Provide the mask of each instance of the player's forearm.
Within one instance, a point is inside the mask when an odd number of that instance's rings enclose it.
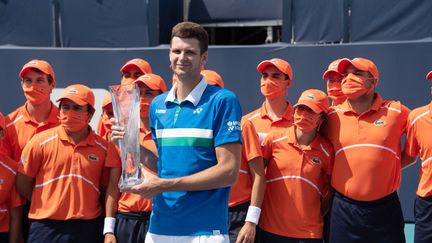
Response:
[[[161,183],[162,191],[192,191],[207,190],[231,186],[235,182],[237,178],[238,168],[234,168],[234,166],[227,166],[215,165],[215,166],[189,176],[182,177],[170,179],[160,179],[164,181]]]
[[[241,146],[238,142],[219,146],[216,150],[217,159],[218,163],[214,166],[194,174],[188,176],[170,179],[162,179],[161,187],[162,191],[190,191],[207,190],[231,186],[236,182],[239,170]]]

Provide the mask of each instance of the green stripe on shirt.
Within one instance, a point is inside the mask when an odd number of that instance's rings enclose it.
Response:
[[[165,146],[184,146],[203,147],[213,147],[213,139],[204,138],[190,137],[170,137],[168,138],[158,138],[158,145],[162,147]]]

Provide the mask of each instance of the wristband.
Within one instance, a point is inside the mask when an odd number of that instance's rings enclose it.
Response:
[[[103,234],[104,235],[108,233],[114,233],[115,226],[116,220],[116,218],[112,217],[105,217],[104,221],[104,225]]]
[[[253,224],[258,224],[259,219],[261,211],[261,209],[255,206],[249,206],[248,209],[245,221],[255,223]]]

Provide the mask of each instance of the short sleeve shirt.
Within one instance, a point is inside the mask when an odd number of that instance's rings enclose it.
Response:
[[[339,105],[332,108],[328,114],[328,120],[323,130],[326,136],[331,142],[335,151],[335,156],[334,169],[332,175],[332,185],[335,190],[349,198],[361,201],[373,201],[384,197],[394,192],[399,188],[401,176],[401,138],[405,134],[409,109],[401,104],[400,102],[383,100],[378,93],[370,109],[361,114],[356,114],[350,107],[347,101]]]
[[[291,126],[293,123],[293,109],[290,103],[288,101],[286,110],[280,119],[276,120],[272,120],[272,119],[269,115],[265,106],[265,101],[261,107],[245,115],[241,120],[250,120],[254,126],[259,138],[259,142],[262,143],[270,130],[284,129]]]
[[[62,125],[42,132],[35,135],[24,148],[20,165],[18,171],[27,176],[35,179],[35,184],[33,190],[29,214],[29,218],[38,220],[41,219],[64,220],[73,219],[93,219],[101,215],[102,209],[99,201],[100,193],[100,184],[104,167],[120,167],[121,165],[119,156],[113,144],[106,141],[91,131],[85,140],[76,145],[71,140]]]
[[[1,142],[2,144],[2,150],[5,154],[9,156],[18,163],[20,160],[21,154],[24,147],[33,136],[38,133],[56,126],[59,125],[59,109],[53,104],[51,104],[51,110],[48,117],[45,122],[39,123],[33,120],[29,114],[26,108],[26,103],[13,112],[9,114],[6,118],[6,123],[7,131],[5,139]]]
[[[168,92],[154,98],[150,106],[150,124],[152,135],[157,147],[159,156],[158,165],[158,175],[162,178],[176,178],[191,175],[216,165],[217,161],[215,149],[219,146],[230,143],[241,143],[241,108],[236,96],[231,91],[207,84],[206,80],[203,78],[183,101],[179,102],[175,97],[176,85]],[[153,209],[150,220],[149,232],[164,235],[200,235],[227,234],[229,187],[200,191],[188,191],[166,192],[153,197]]]
[[[405,151],[409,156],[414,157],[420,154],[421,165],[420,169],[419,184],[416,192],[418,196],[424,197],[428,197],[432,195],[432,162],[432,129],[432,103],[415,109],[409,114],[408,120],[407,135],[405,145]]]
[[[264,230],[269,232],[287,237],[300,238],[322,238],[323,222],[322,216],[320,208],[322,198],[326,195],[328,186],[328,176],[332,172],[333,152],[332,146],[328,140],[318,134],[309,146],[302,147],[297,142],[294,125],[287,129],[270,132],[264,141],[263,152],[263,158],[269,161],[266,170],[266,191],[262,207],[262,215],[260,221],[260,227]]]
[[[17,193],[15,185],[16,183],[16,173],[18,164],[7,156],[3,154],[0,154],[0,232],[8,232],[9,230],[10,209],[18,207],[24,204],[24,199]]]

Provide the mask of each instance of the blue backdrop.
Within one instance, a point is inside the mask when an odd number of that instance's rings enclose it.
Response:
[[[260,76],[255,67],[261,60],[276,57],[283,58],[290,62],[293,68],[293,84],[289,91],[288,99],[294,104],[301,91],[310,88],[317,88],[325,90],[325,83],[321,80],[321,75],[332,60],[342,57],[366,57],[374,60],[380,70],[380,78],[378,90],[386,99],[397,99],[410,108],[415,108],[431,101],[430,82],[425,80],[426,73],[432,69],[432,41],[413,42],[375,43],[331,45],[296,45],[280,44],[256,46],[212,46],[209,50],[209,61],[206,68],[218,71],[224,79],[227,88],[233,90],[239,97],[244,113],[251,111],[262,103],[263,98],[259,91],[259,82]],[[35,58],[45,59],[53,65],[56,74],[58,87],[64,87],[73,83],[83,83],[93,88],[105,88],[109,85],[117,84],[120,79],[120,68],[127,60],[137,57],[144,58],[150,62],[154,73],[161,75],[170,87],[172,74],[169,69],[168,46],[161,46],[153,48],[83,49],[69,48],[65,49],[47,48],[24,48],[6,47],[0,48],[0,69],[1,77],[0,100],[0,112],[9,113],[25,101],[19,81],[18,74],[23,64],[29,60]],[[413,202],[418,178],[418,164],[403,171],[402,186],[400,190],[405,217],[407,221],[412,221]]]

